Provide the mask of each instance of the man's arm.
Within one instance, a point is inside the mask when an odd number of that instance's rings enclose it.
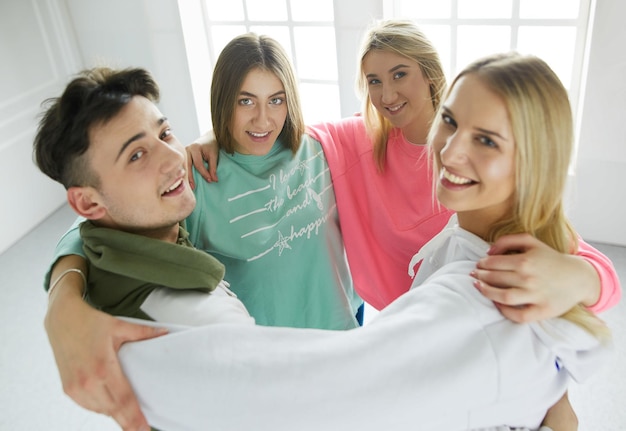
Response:
[[[53,352],[65,393],[78,404],[87,409],[113,417],[125,431],[150,430],[133,391],[122,370],[116,354],[123,343],[156,337],[165,333],[163,329],[131,324],[94,309],[83,300],[84,281],[78,272],[70,271],[61,277],[50,295],[47,312],[44,323]],[[86,262],[82,257],[75,255],[60,257],[51,273],[51,281],[53,284],[66,269],[74,268],[86,273],[87,267]]]
[[[461,429],[470,426],[477,428],[510,422],[536,429],[544,418],[546,410],[566,383],[564,379],[555,380],[553,353],[544,341],[532,335],[530,325],[517,325],[507,320],[483,297],[470,287],[467,275],[474,264],[468,261],[453,274],[443,274],[436,284],[419,286],[403,295],[383,310],[368,325],[348,331],[331,331],[239,325],[209,325],[173,334],[144,343],[129,343],[121,349],[119,355],[149,417],[154,418],[156,427],[167,429],[198,429],[208,422],[217,429],[252,429],[260,423],[272,430],[309,430],[350,428],[400,430],[417,423],[424,429]],[[584,346],[571,345],[572,352]],[[594,344],[589,353],[601,348]]]

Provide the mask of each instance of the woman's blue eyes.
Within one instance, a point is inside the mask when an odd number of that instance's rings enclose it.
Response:
[[[474,138],[479,142],[479,143],[488,147],[494,148],[498,148],[498,144],[486,135],[479,135]],[[442,123],[454,129],[458,128],[455,120],[451,116],[446,114],[442,114],[441,119],[442,119]]]
[[[456,123],[452,117],[446,114],[442,114],[442,121],[443,123],[451,126],[456,127]]]
[[[489,147],[497,147],[497,144],[491,139],[485,136],[481,136],[477,138],[481,143]]]
[[[402,71],[393,74],[393,78],[394,80],[402,78],[407,75],[407,73]],[[370,85],[376,85],[381,83],[380,79],[377,78],[373,78],[368,81],[369,86]]]
[[[254,104],[254,100],[247,98],[245,99],[239,99],[238,104],[244,106],[250,106]],[[274,98],[270,99],[269,103],[272,105],[280,105],[284,103],[285,99],[284,98],[276,97],[278,98]]]

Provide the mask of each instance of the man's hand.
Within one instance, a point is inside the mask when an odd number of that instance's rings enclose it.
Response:
[[[63,277],[51,295],[44,323],[60,375],[65,393],[78,404],[87,409],[110,416],[126,431],[150,430],[132,388],[124,375],[117,357],[117,353],[123,343],[151,338],[165,334],[166,330],[140,325],[134,325],[93,309],[82,298],[82,280],[75,272]],[[60,272],[56,265],[52,278]]]

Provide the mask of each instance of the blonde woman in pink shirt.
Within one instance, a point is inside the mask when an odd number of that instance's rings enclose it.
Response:
[[[432,180],[427,159],[426,139],[446,85],[442,64],[433,45],[415,25],[409,21],[391,20],[373,24],[362,41],[357,83],[363,104],[362,114],[336,121],[310,126],[307,132],[321,142],[331,171],[345,245],[355,288],[367,303],[380,310],[409,289],[412,281],[407,271],[407,264],[418,250],[445,226],[452,212],[438,205],[432,194]],[[487,258],[480,260],[474,273],[476,287],[488,298],[498,303],[501,311],[509,319],[520,322],[556,317],[580,302],[595,312],[602,311],[617,303],[621,294],[619,279],[610,260],[594,248],[582,241],[577,255],[560,254],[529,235],[509,235],[495,242]],[[216,180],[217,146],[210,143],[209,133],[187,147],[196,168],[208,181]],[[209,172],[200,161],[209,160]]]

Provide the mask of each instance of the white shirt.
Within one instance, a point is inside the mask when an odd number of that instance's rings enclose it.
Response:
[[[240,430],[305,431],[357,429],[361,431],[463,430],[504,425],[537,429],[547,411],[565,392],[570,376],[582,381],[604,361],[607,351],[596,339],[577,326],[560,318],[530,324],[517,324],[504,318],[493,305],[474,288],[469,273],[487,248],[459,228],[453,228],[435,249],[437,257],[428,261],[441,268],[427,278],[426,282],[403,295],[378,314],[368,326],[346,331],[330,331],[224,324],[188,329],[155,339],[124,345],[119,352],[123,367],[137,393],[144,412],[153,427],[169,430]]]

